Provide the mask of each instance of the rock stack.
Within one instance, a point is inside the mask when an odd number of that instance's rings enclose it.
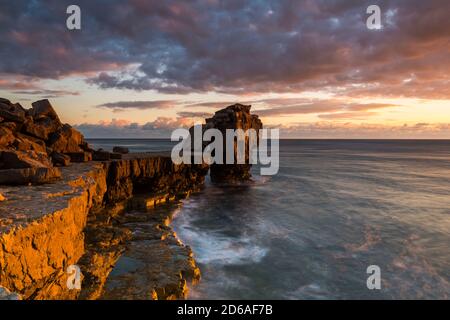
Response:
[[[0,98],[0,184],[18,185],[31,183],[36,184],[51,182],[60,178],[61,173],[57,166],[67,166],[70,162],[91,161],[93,151],[85,141],[82,134],[67,124],[62,124],[57,114],[47,99],[34,102],[31,109],[26,110],[18,103],[11,103],[8,99]]]
[[[250,129],[254,129],[258,133],[263,126],[261,121],[257,115],[250,114],[251,105],[234,104],[216,112],[212,118],[206,119],[205,129],[216,128],[222,132],[224,139],[224,163],[225,163],[226,145],[226,129],[241,129],[245,132]],[[251,178],[251,172],[250,174],[251,165],[249,161],[250,156],[249,151],[249,136],[246,134],[245,141],[245,164],[237,164],[237,144],[235,141],[232,152],[234,152],[235,164],[216,164],[212,164],[210,168],[210,175],[212,180],[218,182],[230,182],[247,180]]]

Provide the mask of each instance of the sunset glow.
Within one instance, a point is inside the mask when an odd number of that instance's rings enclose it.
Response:
[[[376,1],[382,9],[383,28],[370,31],[366,26],[366,0],[357,5],[349,1],[306,1],[290,2],[266,1],[222,3],[217,1],[170,2],[133,0],[125,4],[112,0],[107,10],[89,1],[79,1],[83,19],[82,30],[68,30],[58,22],[65,19],[65,1],[51,1],[52,5],[35,7],[30,1],[17,1],[0,14],[2,52],[0,82],[0,95],[29,107],[30,102],[42,98],[50,98],[65,122],[76,124],[88,137],[121,136],[147,138],[164,136],[176,126],[185,126],[203,119],[222,107],[235,102],[251,104],[267,126],[281,127],[283,137],[314,138],[450,138],[450,29],[448,1],[433,1],[433,5],[419,1]]]

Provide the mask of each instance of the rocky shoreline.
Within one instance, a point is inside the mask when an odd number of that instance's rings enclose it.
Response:
[[[118,187],[124,177],[138,184],[148,179],[158,186],[158,198],[161,203],[164,193],[164,201],[184,196],[201,185],[208,169],[203,166],[172,165],[170,157],[157,155],[130,155],[125,159],[101,163],[92,162],[76,164],[62,169],[62,180],[52,184],[2,188],[7,200],[0,206],[0,261],[1,273],[0,284],[11,291],[19,294],[25,299],[93,299],[101,297],[102,284],[125,248],[125,244],[132,237],[126,229],[115,226],[113,220],[119,221],[132,202],[132,190]],[[196,275],[197,271],[190,250],[185,250],[186,264],[193,268],[167,270],[175,275],[183,275],[159,287],[155,283],[155,292],[148,297],[159,298],[185,298],[184,284],[186,280],[184,275]],[[148,255],[158,257],[167,249],[166,256],[171,254],[169,248],[174,245],[184,248],[175,238],[172,231],[167,225],[167,217],[162,216],[154,221],[155,230],[148,236],[162,242],[158,252],[148,251]],[[80,291],[67,289],[67,266],[79,263],[84,276],[83,283],[88,284]],[[154,195],[150,190],[145,199],[150,202]],[[134,188],[133,184],[126,183],[127,187]]]
[[[169,225],[172,211],[164,207],[165,204],[185,197],[201,188],[210,167],[205,164],[174,164],[169,153],[129,153],[126,148],[116,147],[113,152],[92,149],[80,133],[67,124],[63,126],[48,100],[37,101],[29,111],[4,99],[0,99],[0,299],[182,299],[187,297],[187,282],[196,283],[200,278],[200,271],[196,265],[191,249],[180,241]],[[218,129],[262,127],[260,120],[250,113],[250,106],[234,105],[216,113],[215,117],[207,120],[207,126],[215,125]],[[235,170],[233,165],[224,165],[222,179],[249,179],[249,166]],[[67,268],[74,265],[81,269],[81,289],[69,289]],[[220,167],[214,167],[214,173],[220,172]]]

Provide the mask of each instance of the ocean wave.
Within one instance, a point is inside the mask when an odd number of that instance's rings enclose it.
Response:
[[[254,263],[258,263],[266,256],[268,249],[256,244],[253,238],[244,236],[235,238],[231,238],[222,234],[218,231],[205,232],[195,228],[189,215],[185,213],[181,215],[177,215],[176,219],[173,224],[178,236],[184,243],[188,243],[193,249],[196,261],[205,264],[228,265],[238,265]]]

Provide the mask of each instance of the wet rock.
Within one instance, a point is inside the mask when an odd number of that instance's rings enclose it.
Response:
[[[146,300],[153,299],[170,300],[187,298],[187,282],[194,284],[200,279],[200,271],[195,262],[190,248],[184,245],[177,239],[176,235],[169,225],[172,218],[171,214],[172,210],[165,205],[145,211],[131,211],[116,218],[117,226],[129,229],[132,235],[131,240],[126,246],[126,250],[117,262],[112,272],[106,281],[104,291],[100,299],[135,299]],[[129,272],[130,268],[134,272]]]
[[[67,166],[70,164],[71,158],[67,155],[60,153],[56,152],[52,152],[51,155],[52,161],[55,166]]]
[[[114,153],[127,154],[129,153],[129,149],[125,147],[117,146],[116,145],[113,149],[113,151]]]

